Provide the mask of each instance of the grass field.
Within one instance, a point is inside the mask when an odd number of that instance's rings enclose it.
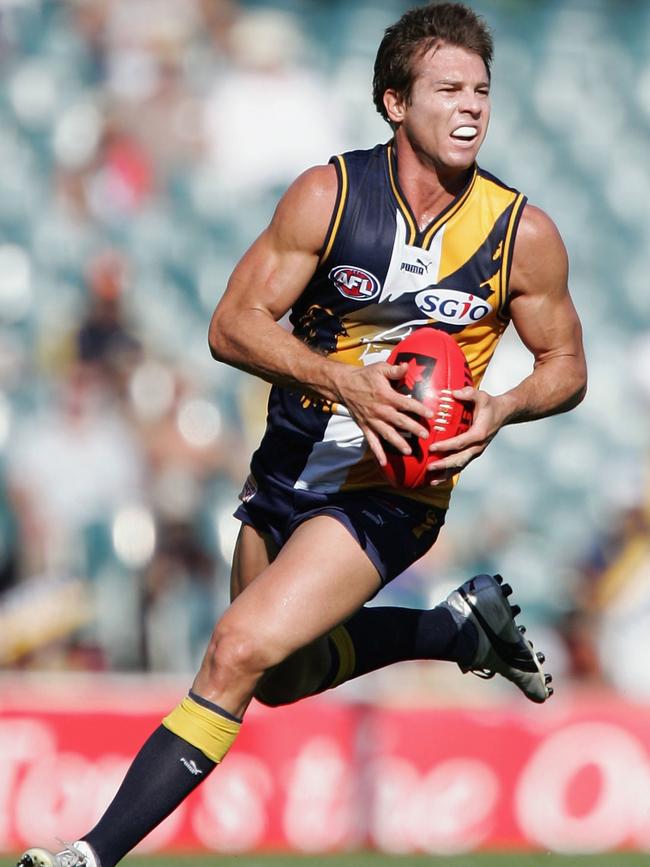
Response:
[[[191,856],[139,857],[133,856],[123,861],[125,865],[130,863],[137,867],[633,867],[650,864],[649,854],[645,853],[615,853],[600,855],[557,855],[549,853],[490,853],[453,856],[391,856],[368,852],[333,856],[260,855],[222,856],[211,855]],[[5,857],[0,859],[0,867],[15,867],[15,859]]]

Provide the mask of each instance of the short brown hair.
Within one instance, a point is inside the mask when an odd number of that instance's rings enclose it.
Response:
[[[461,3],[431,3],[409,10],[394,24],[387,28],[377,53],[374,69],[373,84],[373,100],[377,110],[385,120],[389,121],[383,101],[384,92],[389,89],[395,90],[408,100],[414,80],[413,63],[416,57],[423,55],[438,41],[461,47],[476,53],[483,59],[489,78],[493,52],[493,40],[486,22],[469,7]]]

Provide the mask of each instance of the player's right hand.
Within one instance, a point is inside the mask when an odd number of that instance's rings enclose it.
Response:
[[[383,443],[388,443],[406,456],[412,451],[403,433],[427,439],[429,432],[422,420],[432,418],[432,411],[419,401],[397,391],[391,384],[400,380],[406,372],[407,364],[392,365],[385,362],[379,362],[362,367],[341,364],[336,377],[336,391],[339,397],[338,402],[344,406],[361,429],[371,450],[381,466],[386,466],[387,460]]]

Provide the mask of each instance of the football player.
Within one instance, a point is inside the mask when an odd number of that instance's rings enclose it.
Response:
[[[567,287],[567,253],[553,221],[518,192],[479,167],[476,161],[490,118],[491,37],[483,20],[462,3],[440,3],[412,9],[385,32],[375,63],[374,102],[392,131],[389,143],[339,156],[300,175],[281,200],[271,222],[240,261],[212,318],[208,336],[214,358],[272,382],[267,431],[254,457],[237,513],[241,526],[232,569],[233,603],[219,620],[189,693],[142,746],[107,812],[87,835],[59,853],[34,848],[21,856],[20,867],[112,867],[214,770],[234,743],[252,696],[272,705],[294,701],[402,659],[454,660],[462,669],[502,674],[534,702],[544,702],[552,692],[542,662],[516,626],[508,588],[498,576],[476,575],[430,611],[363,606],[365,602],[433,545],[444,521],[455,475],[483,452],[502,426],[571,410],[585,395],[586,376],[580,324]],[[445,330],[457,340],[469,362],[473,383],[453,395],[474,410],[470,430],[435,447],[444,454],[430,463],[430,484],[415,490],[392,490],[382,472],[387,446],[409,455],[409,437],[427,437],[430,409],[393,388],[405,368],[384,361],[397,341],[422,324]],[[495,396],[478,387],[499,338],[510,321],[532,356],[531,374],[508,392]],[[289,311],[294,330],[290,334],[278,322]]]

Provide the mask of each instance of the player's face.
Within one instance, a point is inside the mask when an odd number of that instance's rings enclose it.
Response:
[[[441,169],[464,170],[473,164],[486,134],[490,115],[489,80],[484,62],[480,56],[463,48],[442,43],[435,47],[415,63],[415,75],[409,102],[397,102],[396,110],[402,113],[401,126],[411,145],[421,158]]]

